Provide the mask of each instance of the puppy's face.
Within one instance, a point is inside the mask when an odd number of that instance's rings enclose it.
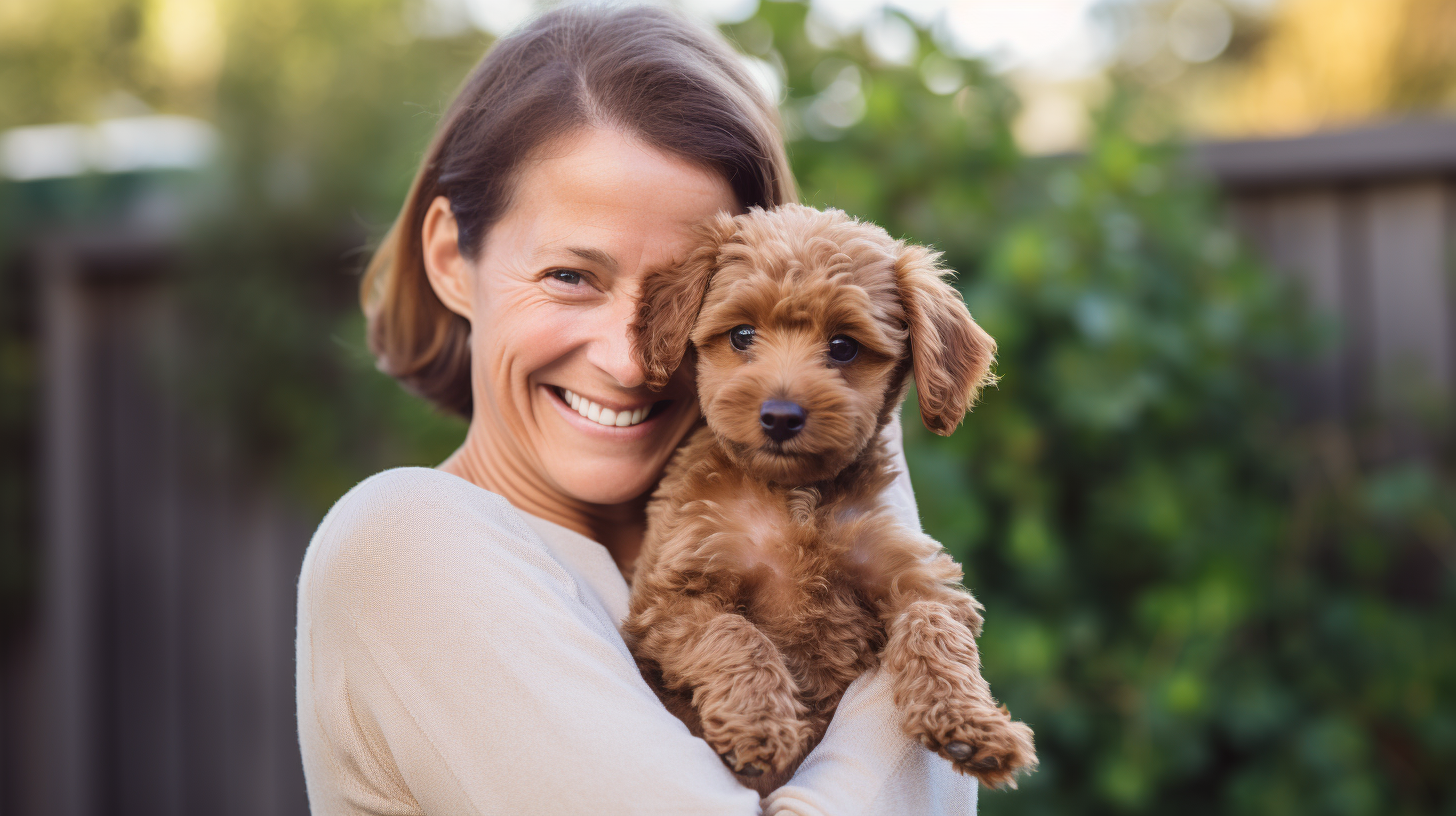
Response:
[[[904,367],[912,361],[922,396],[922,412],[930,429],[948,434],[969,407],[990,366],[995,344],[973,323],[957,293],[943,282],[932,252],[893,241],[880,227],[855,221],[840,212],[789,205],[770,211],[755,210],[736,217],[721,216],[704,228],[704,246],[679,267],[648,277],[634,331],[636,349],[651,382],[664,382],[690,347],[696,354],[697,391],[706,422],[737,464],[762,479],[800,485],[834,476],[869,446],[887,406],[901,398]]]
[[[867,446],[888,399],[894,371],[907,350],[907,332],[895,285],[891,244],[879,229],[823,213],[780,211],[747,215],[739,225],[738,240],[724,245],[690,338],[697,353],[697,386],[705,419],[737,464],[762,478],[794,485],[835,475]]]

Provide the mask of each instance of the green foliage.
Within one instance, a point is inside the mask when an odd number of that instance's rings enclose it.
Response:
[[[262,471],[319,514],[359,479],[387,466],[441,462],[463,437],[463,422],[439,414],[376,372],[364,341],[357,296],[358,274],[368,257],[368,242],[380,236],[398,210],[425,144],[452,91],[489,42],[480,35],[442,41],[406,37],[404,10],[396,0],[317,0],[307,3],[237,4],[228,31],[227,54],[216,86],[216,121],[225,136],[224,162],[212,190],[211,208],[190,238],[187,291],[197,344],[193,349],[189,398],[229,435],[233,460]]]
[[[1131,139],[1142,111],[1131,97],[1116,97],[1102,113],[1085,156],[1033,161],[1018,155],[1009,134],[1013,95],[975,63],[956,62],[968,86],[944,98],[929,92],[914,68],[877,67],[855,40],[828,54],[808,45],[792,7],[765,4],[790,81],[789,117],[803,117],[823,92],[824,64],[861,66],[865,117],[830,142],[800,137],[792,152],[807,199],[883,223],[892,233],[942,249],[979,321],[999,342],[999,383],[951,439],[932,438],[906,410],[908,455],[926,527],[964,561],[969,585],[988,608],[983,657],[993,690],[1036,731],[1043,767],[1014,793],[984,796],[985,813],[1452,813],[1456,792],[1445,769],[1456,759],[1456,533],[1456,483],[1435,465],[1356,466],[1348,433],[1299,425],[1278,382],[1283,366],[1316,346],[1315,323],[1275,274],[1253,261],[1223,224],[1210,190],[1187,174],[1175,150]]]
[[[197,116],[212,121],[223,135],[219,165],[195,178],[155,178],[154,175],[93,176],[0,186],[0,250],[20,246],[37,228],[113,229],[150,200],[182,205],[188,232],[179,276],[189,340],[181,378],[190,418],[221,438],[213,454],[223,468],[257,471],[320,514],[355,482],[380,468],[440,462],[459,443],[464,425],[437,413],[373,371],[357,307],[357,275],[367,257],[366,244],[381,235],[400,205],[430,132],[453,90],[490,41],[480,34],[428,41],[409,35],[407,5],[399,0],[261,0],[172,6],[142,0],[55,0],[55,3],[0,6],[0,126],[89,122],[101,117],[151,112]],[[201,48],[202,66],[190,72],[166,62],[167,15],[193,22],[200,8],[221,15],[220,42]],[[5,392],[23,434],[33,423],[33,377]],[[0,325],[0,361],[19,357],[23,339],[11,322]],[[24,547],[0,537],[0,566]],[[22,513],[6,514],[4,530],[29,524]],[[0,368],[7,382],[26,373],[12,365]]]

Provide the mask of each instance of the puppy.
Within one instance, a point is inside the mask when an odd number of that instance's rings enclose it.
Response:
[[[1014,785],[1014,773],[1036,765],[1031,730],[994,702],[979,665],[980,606],[961,585],[962,571],[936,542],[898,523],[880,495],[896,476],[879,434],[902,402],[913,370],[925,426],[946,435],[958,425],[988,378],[996,344],[974,321],[930,250],[892,240],[884,230],[836,212],[791,205],[732,217],[721,214],[702,228],[703,243],[683,264],[648,276],[633,330],[634,352],[653,386],[661,388],[679,364],[694,364],[704,420],[675,455],[647,508],[648,530],[634,570],[630,611],[623,633],[646,678],[667,707],[720,754],[744,784],[766,794],[784,782],[823,735],[847,685],[876,664],[893,675],[894,696],[907,734],[990,786]]]

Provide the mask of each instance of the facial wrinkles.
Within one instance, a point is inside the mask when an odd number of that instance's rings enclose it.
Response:
[[[549,426],[555,418],[541,412],[555,410],[538,397],[538,371],[531,360],[511,353],[530,339],[534,327],[522,322],[500,319],[488,333],[484,344],[487,366],[480,367],[492,373],[477,388],[491,397],[486,403],[492,414],[491,431],[475,447],[478,465],[489,474],[492,485],[512,485],[512,502],[537,515],[562,520],[553,508],[568,507],[579,517],[590,516],[611,524],[636,511],[629,508],[609,508],[576,499],[566,487],[553,478],[548,459],[560,456],[559,439]],[[621,313],[628,296],[613,296],[600,305],[554,311],[540,307],[558,306],[556,299],[511,268],[500,269],[499,285],[486,290],[494,306],[487,313],[531,312],[553,318],[553,328],[572,351],[543,370],[554,380],[568,382],[584,394],[597,399],[622,397],[590,361],[587,346],[626,323]],[[665,393],[679,400],[690,398],[690,392],[674,382]],[[664,461],[671,448],[663,444],[664,452],[657,457]],[[658,434],[671,434],[674,430],[664,427]]]
[[[533,502],[546,502],[560,488],[546,481],[536,443],[540,421],[532,400],[529,372],[522,369],[523,361],[513,353],[526,338],[529,326],[502,317],[524,311],[551,314],[540,307],[554,305],[554,299],[534,281],[534,270],[519,262],[516,252],[485,252],[475,274],[481,294],[477,301],[478,313],[485,315],[482,342],[474,344],[473,352],[484,355],[485,365],[473,365],[474,372],[489,372],[476,383],[477,392],[483,392],[489,398],[477,401],[476,410],[490,410],[493,421],[484,427],[505,430],[485,435],[472,449],[479,455],[479,465],[490,473],[493,485],[510,484],[532,497]],[[530,235],[513,223],[507,229],[491,237],[498,247],[511,248],[530,243]],[[472,421],[471,432],[482,425]]]
[[[522,167],[516,201],[485,237],[473,274],[477,280],[472,345],[477,414],[459,458],[482,475],[475,480],[523,509],[590,535],[620,527],[619,518],[640,518],[640,495],[650,488],[675,445],[697,417],[690,370],[680,371],[659,396],[647,392],[630,353],[628,329],[645,272],[692,249],[691,224],[736,204],[727,180],[608,131],[587,131],[544,151],[541,159]],[[589,426],[559,398],[565,390],[594,401],[626,407],[670,398],[674,405],[636,435]],[[553,268],[583,274],[580,284],[551,278]]]
[[[593,294],[594,301],[551,311],[540,306],[558,306],[558,300],[539,286],[526,287],[524,296],[503,299],[504,308],[555,317],[550,326],[559,339],[573,351],[543,369],[537,369],[530,361],[498,350],[491,362],[500,382],[499,391],[515,403],[514,422],[501,424],[512,426],[508,441],[516,458],[529,461],[532,466],[520,469],[539,474],[547,474],[546,458],[553,455],[549,444],[558,441],[549,429],[551,405],[538,398],[538,386],[545,384],[572,391],[579,396],[612,405],[654,402],[640,393],[640,377],[633,383],[626,338],[621,329],[630,320],[639,274],[599,275],[594,281],[605,290]],[[504,332],[497,338],[496,349],[518,348],[531,340],[530,334],[541,327],[512,322],[515,332]],[[552,489],[561,490],[562,486],[552,483]]]

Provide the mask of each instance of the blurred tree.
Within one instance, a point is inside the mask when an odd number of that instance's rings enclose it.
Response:
[[[1456,5],[1444,0],[1291,0],[1253,5],[1232,0],[1149,0],[1109,3],[1103,9],[1118,33],[1121,74],[1150,88],[1180,113],[1182,121],[1195,132],[1218,136],[1281,136],[1407,113],[1456,111]]]
[[[440,110],[490,39],[474,31],[441,40],[416,35],[413,7],[395,0],[323,0],[243,3],[230,0],[0,0],[0,128],[159,113],[191,115],[212,121],[223,135],[220,161],[200,174],[93,175],[0,185],[0,436],[7,444],[0,489],[0,610],[26,592],[34,573],[34,462],[27,452],[37,423],[38,351],[29,326],[34,294],[15,259],[34,233],[65,227],[84,231],[128,222],[158,186],[179,193],[186,244],[180,270],[189,335],[186,387],[191,417],[218,440],[224,468],[260,472],[319,514],[360,477],[392,464],[439,462],[457,444],[463,428],[374,374],[356,304],[357,275],[367,242],[392,220]]]
[[[374,372],[357,304],[357,273],[367,257],[367,243],[391,223],[434,126],[452,91],[490,41],[478,32],[442,40],[423,37],[411,29],[410,7],[395,0],[236,3],[227,11],[225,58],[216,77],[214,119],[225,136],[225,156],[212,190],[211,210],[193,234],[191,291],[200,337],[195,364],[213,375],[192,380],[198,398],[229,433],[243,458],[278,475],[293,493],[321,512],[360,477],[391,464],[432,464],[443,459],[464,434],[461,422],[439,415]]]

